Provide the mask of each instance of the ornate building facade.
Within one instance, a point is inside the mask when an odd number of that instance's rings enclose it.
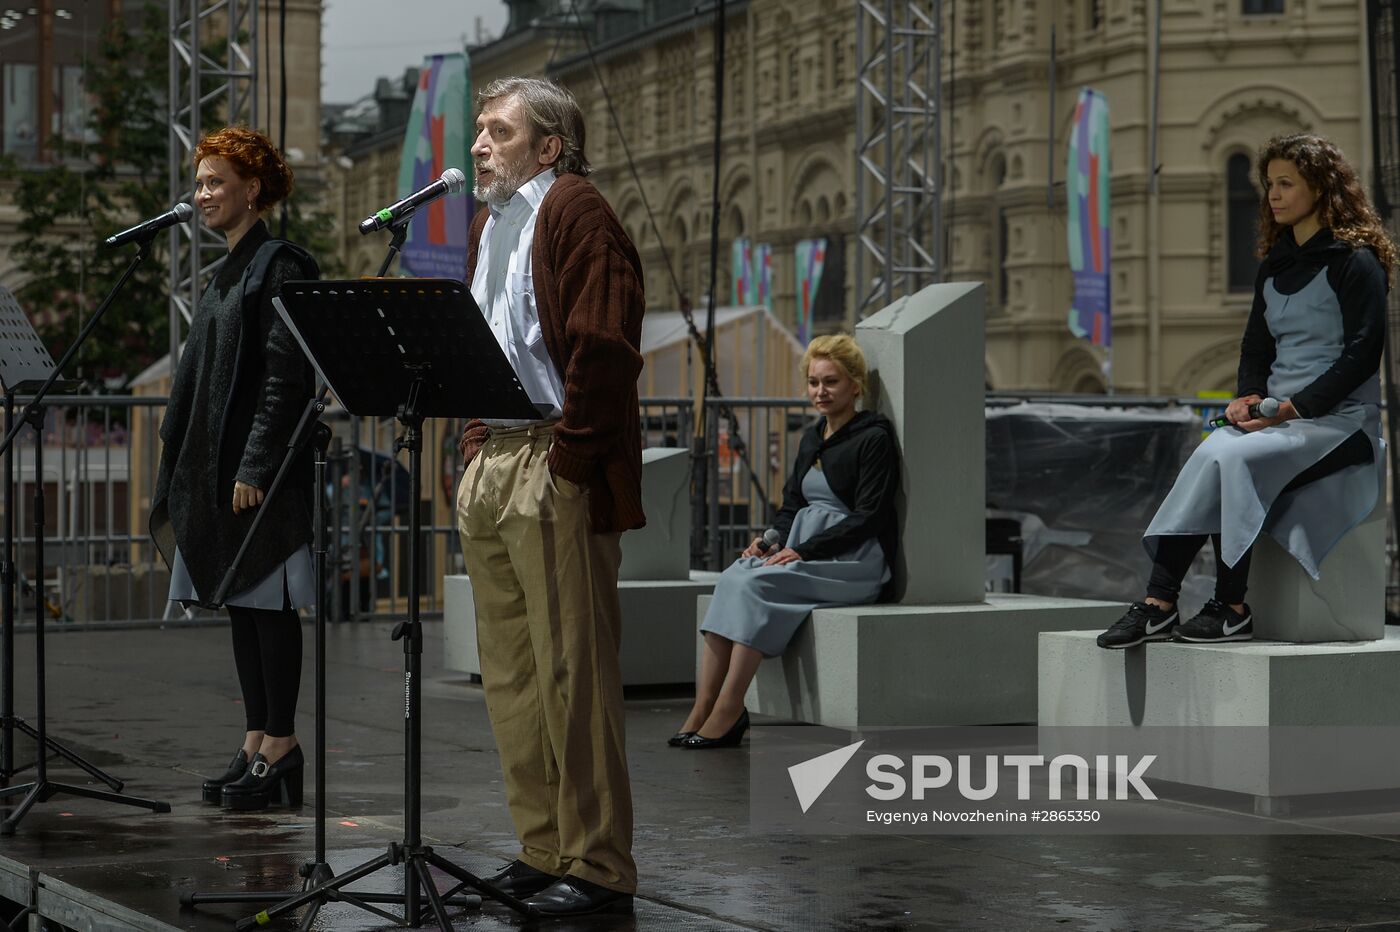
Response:
[[[1328,135],[1371,177],[1364,9],[1353,0],[1162,0],[1160,44],[1148,0],[943,0],[943,183],[945,279],[988,283],[987,384],[999,390],[1180,394],[1231,388],[1256,265],[1252,253],[1257,196],[1251,163],[1259,144],[1275,133],[1306,130]],[[473,88],[503,74],[544,74],[570,87],[585,108],[594,176],[642,253],[650,309],[703,308],[709,291],[714,116],[714,7],[675,0],[579,0],[584,28],[570,0],[509,0],[513,16],[502,39],[471,51]],[[828,242],[827,265],[812,330],[819,332],[853,324],[857,48],[850,0],[731,0],[726,6],[717,304],[732,304],[731,245],[739,237],[771,248],[771,305],[778,318],[794,326],[797,303],[796,244],[818,237]],[[1070,335],[1066,323],[1071,294],[1066,238],[1065,159],[1076,94],[1086,85],[1103,93],[1111,110],[1112,356]],[[399,146],[385,138],[386,158],[371,145],[343,163],[350,198],[392,183]],[[1154,60],[1158,61],[1155,174],[1151,169]],[[354,221],[374,207],[367,200],[345,214]]]

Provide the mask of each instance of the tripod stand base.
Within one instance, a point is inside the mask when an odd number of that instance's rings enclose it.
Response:
[[[149,809],[158,813],[167,813],[171,811],[168,803],[44,780],[0,789],[0,798],[26,793],[16,808],[0,825],[0,836],[12,836],[18,823],[36,803],[45,802],[57,795],[68,795]]]
[[[45,734],[44,741],[46,748],[83,770],[94,778],[110,787],[113,792],[121,792],[124,783],[87,761],[78,754]],[[4,729],[1,733],[12,736],[14,731],[21,731],[37,742],[39,741],[39,732],[21,718],[12,716],[7,720],[0,715],[0,729]],[[0,772],[0,786],[8,782],[11,776],[25,768],[14,768],[7,772]]]
[[[391,842],[386,853],[354,868],[328,882],[317,885],[277,903],[253,916],[240,919],[234,927],[241,932],[250,932],[287,913],[308,905],[312,907],[300,926],[305,930],[321,906],[329,902],[343,902],[397,924],[419,927],[424,913],[429,909],[443,932],[452,932],[453,925],[445,910],[449,906],[480,906],[482,896],[455,897],[462,889],[471,888],[526,916],[534,915],[533,909],[521,901],[504,893],[425,846],[410,848]],[[345,886],[385,868],[399,864],[405,864],[405,894],[364,894],[343,890]],[[456,879],[459,885],[445,896],[439,893],[429,870],[430,866]],[[200,902],[237,902],[233,900],[213,900],[198,894],[189,894],[191,905]],[[401,916],[378,908],[375,904],[399,905],[404,908]]]

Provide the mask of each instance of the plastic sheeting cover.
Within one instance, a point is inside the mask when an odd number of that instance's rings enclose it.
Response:
[[[1005,407],[989,407],[986,412],[987,490],[988,517],[1014,517],[1020,522],[1024,542],[1021,591],[1036,594],[1129,601],[1141,599],[1150,566],[1140,538],[1185,460],[1202,438],[1202,418],[1196,410],[1187,407],[1127,408],[1038,403],[1026,403]],[[1212,581],[1195,574],[1182,594],[1192,600],[1203,587],[1207,595]]]

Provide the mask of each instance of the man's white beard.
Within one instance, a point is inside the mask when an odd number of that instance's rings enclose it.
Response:
[[[483,186],[478,178],[474,186],[474,194],[477,199],[497,208],[504,208],[519,189],[528,181],[523,166],[512,166],[502,165],[494,169],[491,181]]]

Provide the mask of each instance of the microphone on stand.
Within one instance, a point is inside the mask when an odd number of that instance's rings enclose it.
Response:
[[[769,553],[780,542],[780,534],[776,529],[771,527],[766,530],[760,543],[760,555]]]
[[[443,196],[459,194],[464,188],[466,180],[464,173],[456,168],[449,168],[435,181],[395,203],[378,211],[359,224],[359,231],[363,236],[376,231],[413,216],[417,209]]]
[[[133,241],[152,239],[159,231],[178,223],[189,221],[194,215],[194,209],[187,203],[181,202],[174,205],[171,210],[111,236],[104,240],[103,247],[114,248]]]
[[[1276,416],[1280,409],[1282,403],[1271,397],[1267,397],[1256,403],[1250,405],[1248,409],[1251,419],[1256,419],[1261,417],[1268,418]],[[1230,425],[1231,423],[1226,416],[1222,415],[1208,421],[1207,426],[1213,429]]]

